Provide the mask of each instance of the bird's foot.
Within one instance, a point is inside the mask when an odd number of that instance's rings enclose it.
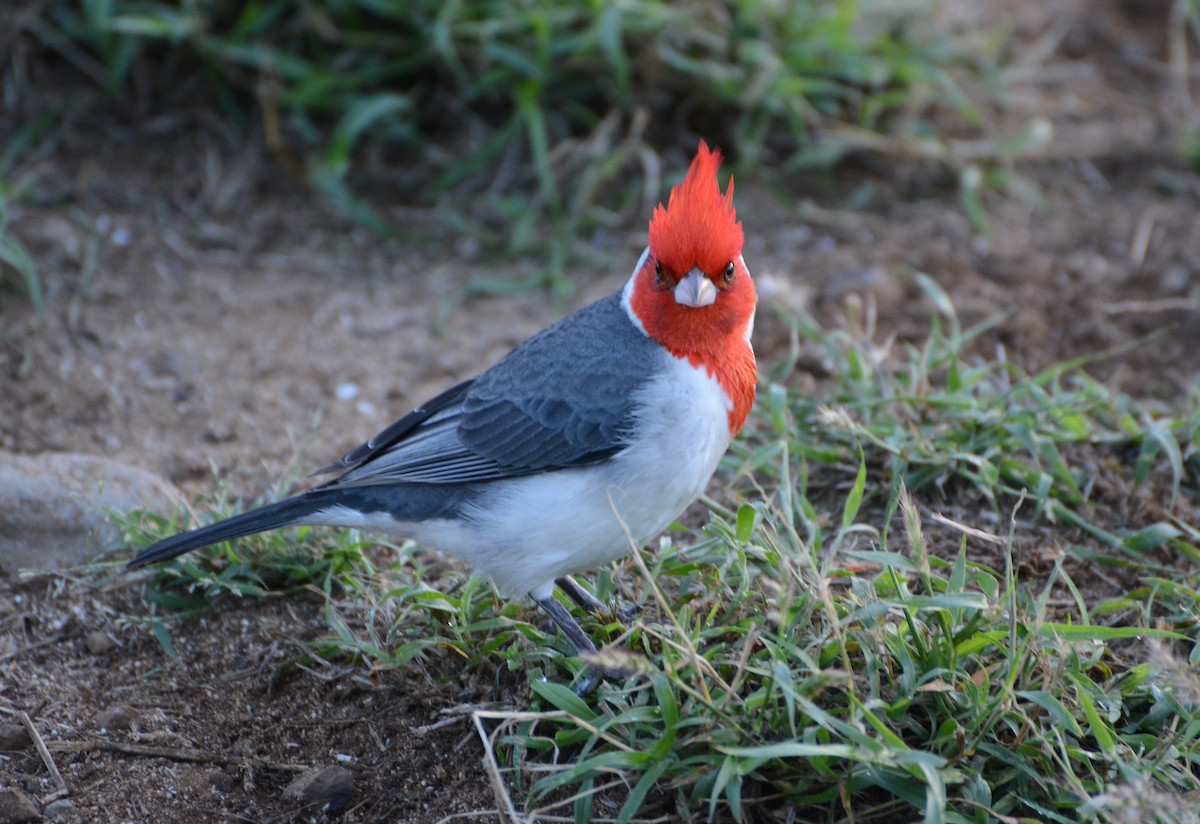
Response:
[[[592,694],[602,681],[617,683],[624,682],[632,673],[627,670],[615,667],[588,664],[583,673],[583,677],[573,686],[572,691],[578,696],[583,697]]]
[[[612,609],[613,616],[619,621],[624,624],[629,624],[638,616],[642,613],[643,607],[639,604],[623,604]]]

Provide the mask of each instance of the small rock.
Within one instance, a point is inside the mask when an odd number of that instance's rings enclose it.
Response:
[[[223,443],[232,441],[237,438],[237,432],[233,424],[228,421],[219,421],[214,419],[209,421],[207,426],[203,434],[203,438],[210,443]]]
[[[32,744],[32,740],[26,727],[20,723],[7,722],[0,725],[0,751],[7,752],[14,752],[22,750]]]
[[[76,781],[80,782],[84,782],[93,777],[100,769],[97,762],[91,761],[85,762],[76,762],[70,765],[71,771]]]
[[[46,453],[30,456],[0,452],[0,558],[4,567],[12,572],[24,567],[43,569],[82,564],[98,551],[117,547],[121,532],[107,520],[108,511],[126,512],[136,508],[167,514],[175,510],[181,497],[176,489],[164,480],[142,469],[100,457],[68,453]]]
[[[350,804],[356,792],[352,772],[340,766],[330,766],[323,768],[315,768],[304,773],[289,784],[284,790],[282,795],[285,800],[317,806],[327,814],[338,812]]]
[[[84,638],[85,648],[93,655],[101,655],[112,651],[117,648],[118,644],[106,633],[98,630],[94,630],[87,633]]]
[[[227,793],[233,791],[236,786],[236,781],[234,777],[222,770],[216,769],[209,772],[207,779],[209,784],[215,789],[223,793]]]
[[[841,272],[829,281],[824,290],[823,298],[835,301],[852,294],[873,295],[877,304],[882,307],[897,306],[904,296],[904,286],[900,279],[883,267],[873,266],[868,268]]]
[[[0,824],[23,824],[27,822],[36,821],[40,816],[38,808],[28,796],[20,790],[15,788],[0,789]]]
[[[68,799],[63,798],[52,802],[45,807],[42,814],[48,819],[54,821],[69,818],[75,809],[75,804]]]
[[[117,731],[128,730],[138,718],[138,714],[133,708],[123,704],[118,704],[107,708],[99,713],[95,718],[94,724],[97,729],[104,729],[110,731]]]

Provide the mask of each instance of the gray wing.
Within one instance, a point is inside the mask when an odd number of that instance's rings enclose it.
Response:
[[[341,487],[397,483],[458,484],[489,481],[597,462],[613,455],[627,443],[639,388],[654,375],[663,351],[631,323],[615,295],[584,308],[534,336],[480,376],[454,388],[395,423],[327,469],[349,470],[326,486]]]

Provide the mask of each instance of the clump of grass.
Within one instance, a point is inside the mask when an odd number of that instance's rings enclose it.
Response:
[[[885,481],[876,494],[902,481],[911,489],[953,491],[956,484],[966,484],[984,500],[988,520],[994,524],[1004,515],[1002,505],[1023,493],[1033,502],[1035,518],[1072,525],[1122,555],[1111,563],[1140,563],[1154,548],[1165,547],[1196,560],[1195,533],[1175,517],[1184,482],[1195,484],[1195,463],[1200,452],[1198,398],[1191,398],[1182,410],[1143,408],[1127,397],[1115,395],[1087,374],[1083,367],[1121,352],[1098,353],[1027,375],[1003,357],[967,360],[966,347],[996,321],[962,331],[948,296],[933,280],[919,273],[914,276],[935,310],[930,336],[920,345],[875,344],[873,322],[866,311],[851,319],[847,328],[827,332],[808,319],[799,323],[799,334],[820,349],[835,378],[830,397],[789,399],[784,388],[771,388],[766,405],[776,436],[788,431],[788,415],[807,428],[795,444],[799,479],[857,449],[870,448]],[[1114,472],[1131,491],[1146,483],[1152,469],[1169,473],[1164,509],[1168,518],[1131,529],[1108,529],[1097,516],[1116,502],[1099,498],[1095,465],[1069,463],[1069,451],[1079,446],[1097,450],[1079,457],[1111,457],[1101,468],[1117,469],[1128,463],[1128,472]],[[811,526],[812,512],[796,513],[806,528],[805,538],[820,546],[825,536]],[[746,469],[756,469],[761,461],[745,450]],[[1073,549],[1086,554],[1095,551],[1079,545]],[[777,374],[784,374],[792,367],[782,363]]]
[[[330,598],[346,591],[362,591],[373,570],[364,549],[377,543],[364,541],[357,531],[317,530],[302,526],[295,529],[270,531],[234,541],[223,542],[201,551],[184,554],[170,563],[153,567],[142,597],[158,609],[146,616],[130,616],[125,619],[130,626],[147,626],[169,655],[176,657],[168,625],[213,609],[229,598],[273,598],[290,596],[305,590],[318,590]],[[124,535],[122,543],[136,554],[162,538],[194,527],[190,508],[182,508],[171,517],[139,510],[112,516]],[[213,493],[195,502],[195,507],[206,511],[205,523],[235,516],[249,508],[242,502],[232,500],[220,486]],[[125,559],[108,558],[104,566],[108,568]]]
[[[46,287],[44,274],[23,235],[28,229],[28,224],[23,222],[22,208],[41,199],[40,182],[42,171],[39,160],[56,141],[62,130],[59,116],[51,112],[6,130],[0,125],[0,301],[11,291],[20,293],[33,309],[39,320],[46,318]],[[85,239],[79,271],[69,284],[74,294],[86,294],[98,270],[99,240],[90,220],[77,208],[68,205],[59,211],[80,229]]]
[[[19,163],[44,135],[51,125],[50,119],[41,119],[17,129],[0,152],[0,288],[7,288],[11,283],[22,290],[39,318],[45,318],[45,305],[41,275],[33,258],[17,233],[12,229],[11,222],[14,210],[21,200],[28,196],[32,184],[18,170]]]
[[[1129,638],[1152,636],[1188,641],[1181,631],[1095,624],[1083,604],[1069,621],[1049,619],[1047,606],[1053,587],[1073,584],[1061,567],[1040,587],[1020,587],[1010,572],[971,561],[965,546],[951,561],[929,556],[916,529],[884,549],[817,554],[770,512],[742,539],[718,522],[701,545],[663,552],[644,585],[664,589],[675,614],[634,628],[634,643],[649,661],[651,674],[605,690],[596,702],[583,702],[557,683],[532,684],[545,703],[563,714],[516,726],[499,744],[511,780],[532,813],[588,819],[603,809],[623,821],[673,814],[683,818],[753,820],[790,814],[802,821],[844,817],[987,821],[1003,815],[1033,820],[1075,820],[1081,809],[1122,776],[1140,776],[1184,807],[1179,795],[1200,785],[1191,764],[1200,749],[1200,721],[1192,707],[1155,682],[1153,668],[1141,662],[1116,672],[1114,651]],[[920,523],[906,503],[909,525]]]
[[[45,307],[40,275],[36,265],[19,237],[9,227],[11,213],[7,188],[0,182],[0,287],[11,280],[22,287],[30,303],[39,317],[45,317]]]
[[[149,601],[187,608],[205,608],[225,597],[258,597],[287,595],[303,588],[316,586],[327,591],[333,587],[355,589],[353,570],[369,572],[370,564],[361,552],[365,544],[353,531],[322,531],[318,534],[306,526],[290,530],[277,530],[218,544],[207,552],[182,554],[174,563],[157,566]],[[125,532],[127,546],[141,550],[162,537],[193,528],[186,512],[174,520],[140,510],[120,519]],[[214,521],[235,516],[245,510],[243,506],[219,499],[206,501],[205,508],[211,512],[205,521]]]

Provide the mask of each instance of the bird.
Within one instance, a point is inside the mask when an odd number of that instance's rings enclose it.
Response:
[[[758,294],[743,257],[744,233],[733,203],[733,179],[722,192],[718,176],[723,154],[701,140],[685,176],[651,212],[647,244],[624,287],[534,334],[485,371],[442,392],[313,475],[337,475],[292,497],[156,542],[127,563],[131,570],[166,561],[194,549],[292,525],[348,527],[414,539],[421,545],[462,560],[487,575],[504,598],[531,596],[580,655],[595,654],[597,647],[554,593],[556,586],[586,612],[604,613],[604,605],[571,577],[621,558],[662,532],[703,492],[732,440],[745,423],[756,393],[757,367],[751,342]]]

